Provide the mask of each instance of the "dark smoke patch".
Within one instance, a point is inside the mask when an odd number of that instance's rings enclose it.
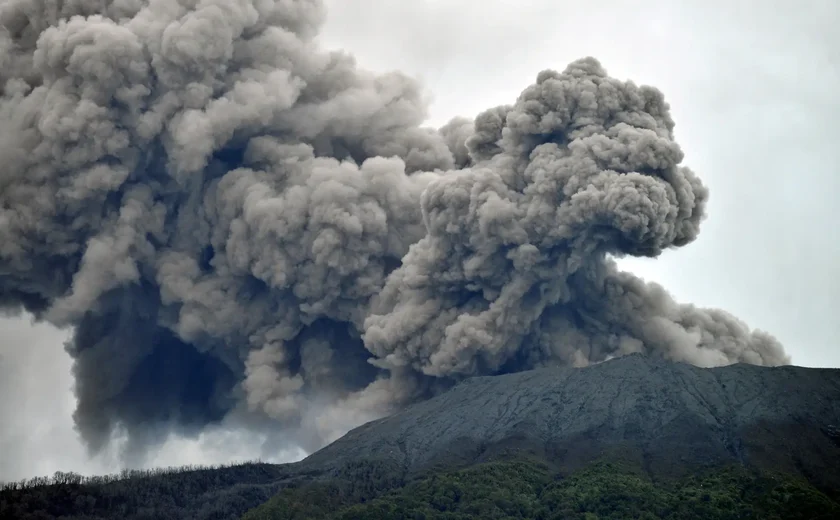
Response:
[[[164,440],[167,429],[175,427],[183,434],[196,434],[206,425],[220,422],[235,404],[232,392],[237,381],[235,375],[241,371],[241,362],[231,358],[229,366],[221,359],[179,339],[171,330],[160,326],[155,315],[161,303],[155,299],[152,287],[119,290],[102,296],[107,311],[100,313],[92,311],[82,317],[65,349],[75,361],[76,392],[79,402],[74,418],[78,429],[95,451],[105,447],[116,429],[121,428],[146,438],[154,435]]]
[[[359,68],[351,55],[323,50],[314,39],[326,13],[321,1],[140,0],[129,2],[4,0],[0,8],[0,307],[14,313],[24,308],[45,321],[75,330],[67,350],[73,358],[78,406],[74,418],[85,441],[96,452],[124,431],[132,458],[172,433],[191,434],[232,417],[242,425],[282,432],[284,440],[312,450],[358,424],[434,394],[471,375],[512,372],[549,364],[586,365],[635,351],[710,366],[742,361],[770,365],[789,361],[778,342],[723,312],[676,303],[662,288],[619,271],[610,258],[623,255],[655,256],[695,240],[709,194],[683,162],[667,104],[658,89],[612,79],[594,58],[580,59],[561,71],[543,71],[514,103],[489,109],[472,120],[458,117],[439,130],[422,127],[427,101],[418,83],[398,72],[377,75]]]

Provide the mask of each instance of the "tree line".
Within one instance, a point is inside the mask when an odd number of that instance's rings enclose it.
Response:
[[[0,491],[11,491],[26,490],[49,486],[70,485],[76,485],[99,486],[122,481],[157,477],[204,471],[213,471],[255,464],[266,464],[261,460],[257,459],[249,461],[224,464],[208,465],[198,465],[194,464],[179,466],[160,467],[148,469],[124,469],[118,473],[102,475],[85,476],[75,472],[56,471],[52,476],[38,476],[7,482],[0,480]]]

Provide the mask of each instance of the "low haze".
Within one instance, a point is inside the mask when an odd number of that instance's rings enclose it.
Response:
[[[684,163],[696,171],[710,191],[706,219],[695,242],[654,259],[623,259],[620,266],[661,284],[680,302],[725,309],[752,326],[775,335],[797,366],[840,367],[840,350],[834,345],[840,326],[832,314],[838,308],[840,241],[832,219],[840,182],[834,170],[840,159],[831,129],[840,112],[835,94],[840,86],[840,37],[833,35],[840,9],[836,2],[652,2],[630,8],[619,2],[596,2],[586,5],[535,0],[519,2],[429,1],[406,4],[345,0],[328,2],[328,20],[320,39],[327,46],[352,51],[361,66],[378,71],[397,69],[420,78],[432,100],[429,124],[438,128],[455,116],[473,117],[489,107],[512,102],[543,68],[560,70],[583,56],[595,56],[613,77],[656,87],[663,92],[676,122],[675,137],[685,153]],[[8,317],[0,325],[0,454],[0,481],[64,470],[92,473],[119,470],[119,458],[107,452],[90,461],[74,430],[71,362],[62,345],[70,335],[45,325],[31,326],[27,317]],[[258,457],[275,462],[300,458],[304,452],[264,444],[258,433],[216,428],[204,431],[197,440],[169,440],[145,466],[225,462]]]

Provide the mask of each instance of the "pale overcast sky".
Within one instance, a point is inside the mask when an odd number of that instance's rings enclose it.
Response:
[[[327,46],[352,51],[362,66],[376,70],[398,69],[421,78],[434,98],[429,122],[437,127],[456,115],[473,116],[485,108],[511,102],[545,68],[563,69],[569,62],[589,54],[599,59],[611,76],[656,86],[664,92],[677,125],[677,141],[686,153],[685,163],[695,170],[712,192],[707,217],[697,242],[654,260],[628,260],[623,265],[648,279],[662,283],[679,301],[724,308],[754,327],[766,330],[781,340],[796,366],[840,367],[840,321],[834,316],[840,307],[840,239],[833,212],[840,196],[840,153],[833,124],[840,119],[840,35],[835,31],[840,18],[840,3],[833,0],[626,1],[488,0],[418,0],[410,2],[385,2],[381,0],[331,0],[329,21],[321,38]],[[64,333],[17,318],[0,320],[0,391],[7,393],[0,403],[0,481],[64,470],[94,473],[119,469],[114,459],[88,460],[72,429],[73,394],[69,359],[62,349]],[[259,453],[258,443],[242,433],[215,431],[196,441],[170,441],[150,464],[214,463],[259,456],[278,461],[299,458],[301,453]]]

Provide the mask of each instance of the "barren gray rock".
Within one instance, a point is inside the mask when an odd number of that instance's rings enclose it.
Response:
[[[653,474],[682,472],[701,465],[734,462],[802,473],[836,472],[840,464],[840,448],[831,438],[840,422],[840,370],[796,367],[763,367],[741,364],[709,369],[636,354],[584,368],[549,368],[498,376],[471,378],[443,394],[391,416],[359,427],[302,462],[302,467],[333,469],[359,459],[388,461],[413,474],[436,465],[466,464],[510,450],[526,451],[565,467],[588,462],[608,453],[639,461]]]

